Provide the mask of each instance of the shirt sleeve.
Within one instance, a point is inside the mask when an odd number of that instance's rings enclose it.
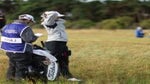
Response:
[[[45,25],[54,25],[55,23],[55,21],[57,18],[58,17],[56,13],[52,14],[47,16],[48,17],[43,18],[43,22],[40,24]]]
[[[30,43],[31,43],[37,40],[38,37],[34,35],[34,34],[31,28],[29,27],[27,28],[22,32],[21,37],[25,42]]]

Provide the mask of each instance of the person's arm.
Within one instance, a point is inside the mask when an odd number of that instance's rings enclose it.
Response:
[[[27,28],[22,32],[21,37],[25,42],[30,43],[31,43],[37,40],[38,37],[34,35],[34,34],[31,28],[29,27]]]
[[[49,28],[53,27],[52,28],[57,25],[55,22],[55,21],[58,17],[59,16],[55,13],[50,15],[49,15],[45,17],[43,17],[43,22],[41,24],[49,27]]]

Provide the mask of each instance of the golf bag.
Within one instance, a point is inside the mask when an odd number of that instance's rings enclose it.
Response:
[[[52,81],[55,80],[56,76],[57,78],[58,70],[58,65],[56,61],[58,60],[53,56],[51,55],[49,51],[37,45],[34,45],[33,53],[32,58],[32,62],[31,64],[28,68],[28,72],[27,77],[28,75],[29,80],[33,82],[33,84],[36,84],[36,80],[39,79],[43,81],[45,83],[43,84],[47,84],[47,81],[50,80]]]

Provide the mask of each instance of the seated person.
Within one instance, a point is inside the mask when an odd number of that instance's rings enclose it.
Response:
[[[135,32],[136,37],[139,38],[143,38],[144,37],[144,33],[142,27],[138,26]]]

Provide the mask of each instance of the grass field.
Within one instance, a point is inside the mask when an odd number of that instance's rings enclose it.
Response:
[[[70,69],[72,73],[74,76],[83,80],[83,82],[69,82],[65,80],[67,79],[61,78],[57,81],[51,82],[50,80],[49,84],[150,84],[150,38],[147,37],[139,39],[140,38],[135,38],[134,34],[134,30],[67,30],[67,31],[69,38],[68,44],[69,48],[73,51],[71,58],[70,56]],[[3,51],[0,51],[0,80],[0,84],[7,84],[9,83],[5,81],[5,76],[7,65],[8,60]],[[44,34],[45,35],[41,37],[34,43],[39,44],[41,43],[39,42],[46,39],[46,34],[45,30],[38,29],[34,29],[35,32],[40,32]]]

